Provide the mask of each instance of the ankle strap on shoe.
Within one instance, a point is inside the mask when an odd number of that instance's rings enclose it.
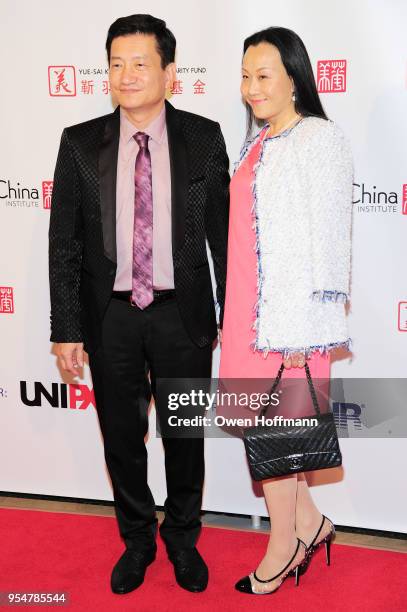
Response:
[[[322,515],[322,521],[318,530],[316,534],[313,539],[308,548],[310,549],[314,544],[318,537],[321,531],[324,524],[325,520],[327,520],[333,525],[332,520],[331,522],[329,518],[324,515]]]
[[[265,580],[262,580],[258,578],[255,571],[254,571],[253,575],[257,582],[262,583],[268,583],[274,580],[283,574],[288,568],[291,564],[295,558],[298,552],[301,543],[305,546],[305,544],[298,537],[297,540],[297,546],[294,554],[283,569],[277,574],[269,579]]]

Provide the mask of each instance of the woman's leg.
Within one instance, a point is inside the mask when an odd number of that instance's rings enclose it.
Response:
[[[263,482],[263,488],[271,523],[271,531],[269,541],[265,555],[256,570],[256,574],[260,580],[267,580],[281,571],[294,554],[297,546],[297,538],[295,530],[297,485],[297,474],[271,479]],[[257,582],[252,576],[252,584],[256,591],[270,591],[275,589],[281,581],[282,576],[269,583],[264,584]],[[290,567],[295,567],[304,557],[304,547],[301,546]]]
[[[298,482],[296,506],[296,532],[298,537],[304,541],[307,546],[311,543],[321,524],[322,519],[322,515],[313,500],[304,473],[298,473]],[[330,354],[321,355],[315,352],[307,361],[309,366],[312,378],[316,389],[319,405],[323,412],[329,410],[328,400],[330,391],[329,385],[330,377],[331,358]],[[330,532],[330,523],[326,520],[317,541],[321,540]],[[294,368],[291,375],[297,375]]]
[[[322,515],[313,501],[304,473],[298,473],[298,478],[297,495],[296,499],[295,522],[297,537],[304,541],[307,546],[311,543],[320,526],[322,519]],[[329,533],[331,528],[329,521],[325,521],[322,529],[318,537],[317,542],[323,539]]]

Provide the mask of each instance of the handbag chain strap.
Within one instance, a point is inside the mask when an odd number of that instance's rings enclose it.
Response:
[[[321,414],[320,408],[319,406],[316,393],[307,361],[304,366],[306,374],[308,385],[312,401],[316,413],[319,417]],[[269,395],[271,396],[274,392],[278,385],[281,379],[284,368],[283,362],[280,367],[276,377],[271,388]],[[271,403],[264,407],[260,413],[260,416],[265,416],[266,413]]]

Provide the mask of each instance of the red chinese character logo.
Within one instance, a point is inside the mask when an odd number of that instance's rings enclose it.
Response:
[[[323,61],[318,61],[317,70],[317,80],[318,92],[323,93],[329,93],[346,92],[346,70],[347,64],[346,60],[325,60]]]
[[[205,94],[205,89],[204,91],[205,83],[200,80],[198,80],[193,84],[194,88],[194,94]]]
[[[92,80],[82,80],[81,83],[81,92],[86,95],[93,95],[94,81]]]
[[[110,84],[108,80],[103,80],[102,83],[102,90],[103,94],[108,95],[110,92]]]
[[[405,301],[401,301],[398,305],[398,330],[400,331],[407,332],[407,302]]]
[[[403,185],[402,198],[402,213],[403,215],[407,215],[407,184],[405,184]]]
[[[51,204],[53,185],[53,181],[43,181],[42,184],[43,204],[43,208],[45,209],[49,209],[51,208]]]
[[[76,75],[74,66],[49,66],[48,70],[49,92],[50,96],[59,97],[76,96]]]
[[[15,313],[14,312],[13,290],[12,287],[0,287],[0,313],[9,314]]]
[[[173,85],[171,91],[172,94],[182,94],[183,92],[183,87],[182,85],[183,81],[179,80],[175,81],[174,80]]]

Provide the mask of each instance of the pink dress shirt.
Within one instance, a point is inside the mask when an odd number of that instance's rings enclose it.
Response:
[[[171,179],[165,107],[164,105],[162,111],[143,131],[150,136],[148,144],[151,157],[152,173],[153,213],[153,285],[155,289],[174,289],[171,226]],[[117,269],[114,287],[114,291],[124,291],[131,290],[132,284],[132,263],[134,212],[134,181],[135,161],[139,148],[133,137],[138,130],[128,119],[120,108],[120,135],[118,157],[116,197],[116,231],[117,253]]]

